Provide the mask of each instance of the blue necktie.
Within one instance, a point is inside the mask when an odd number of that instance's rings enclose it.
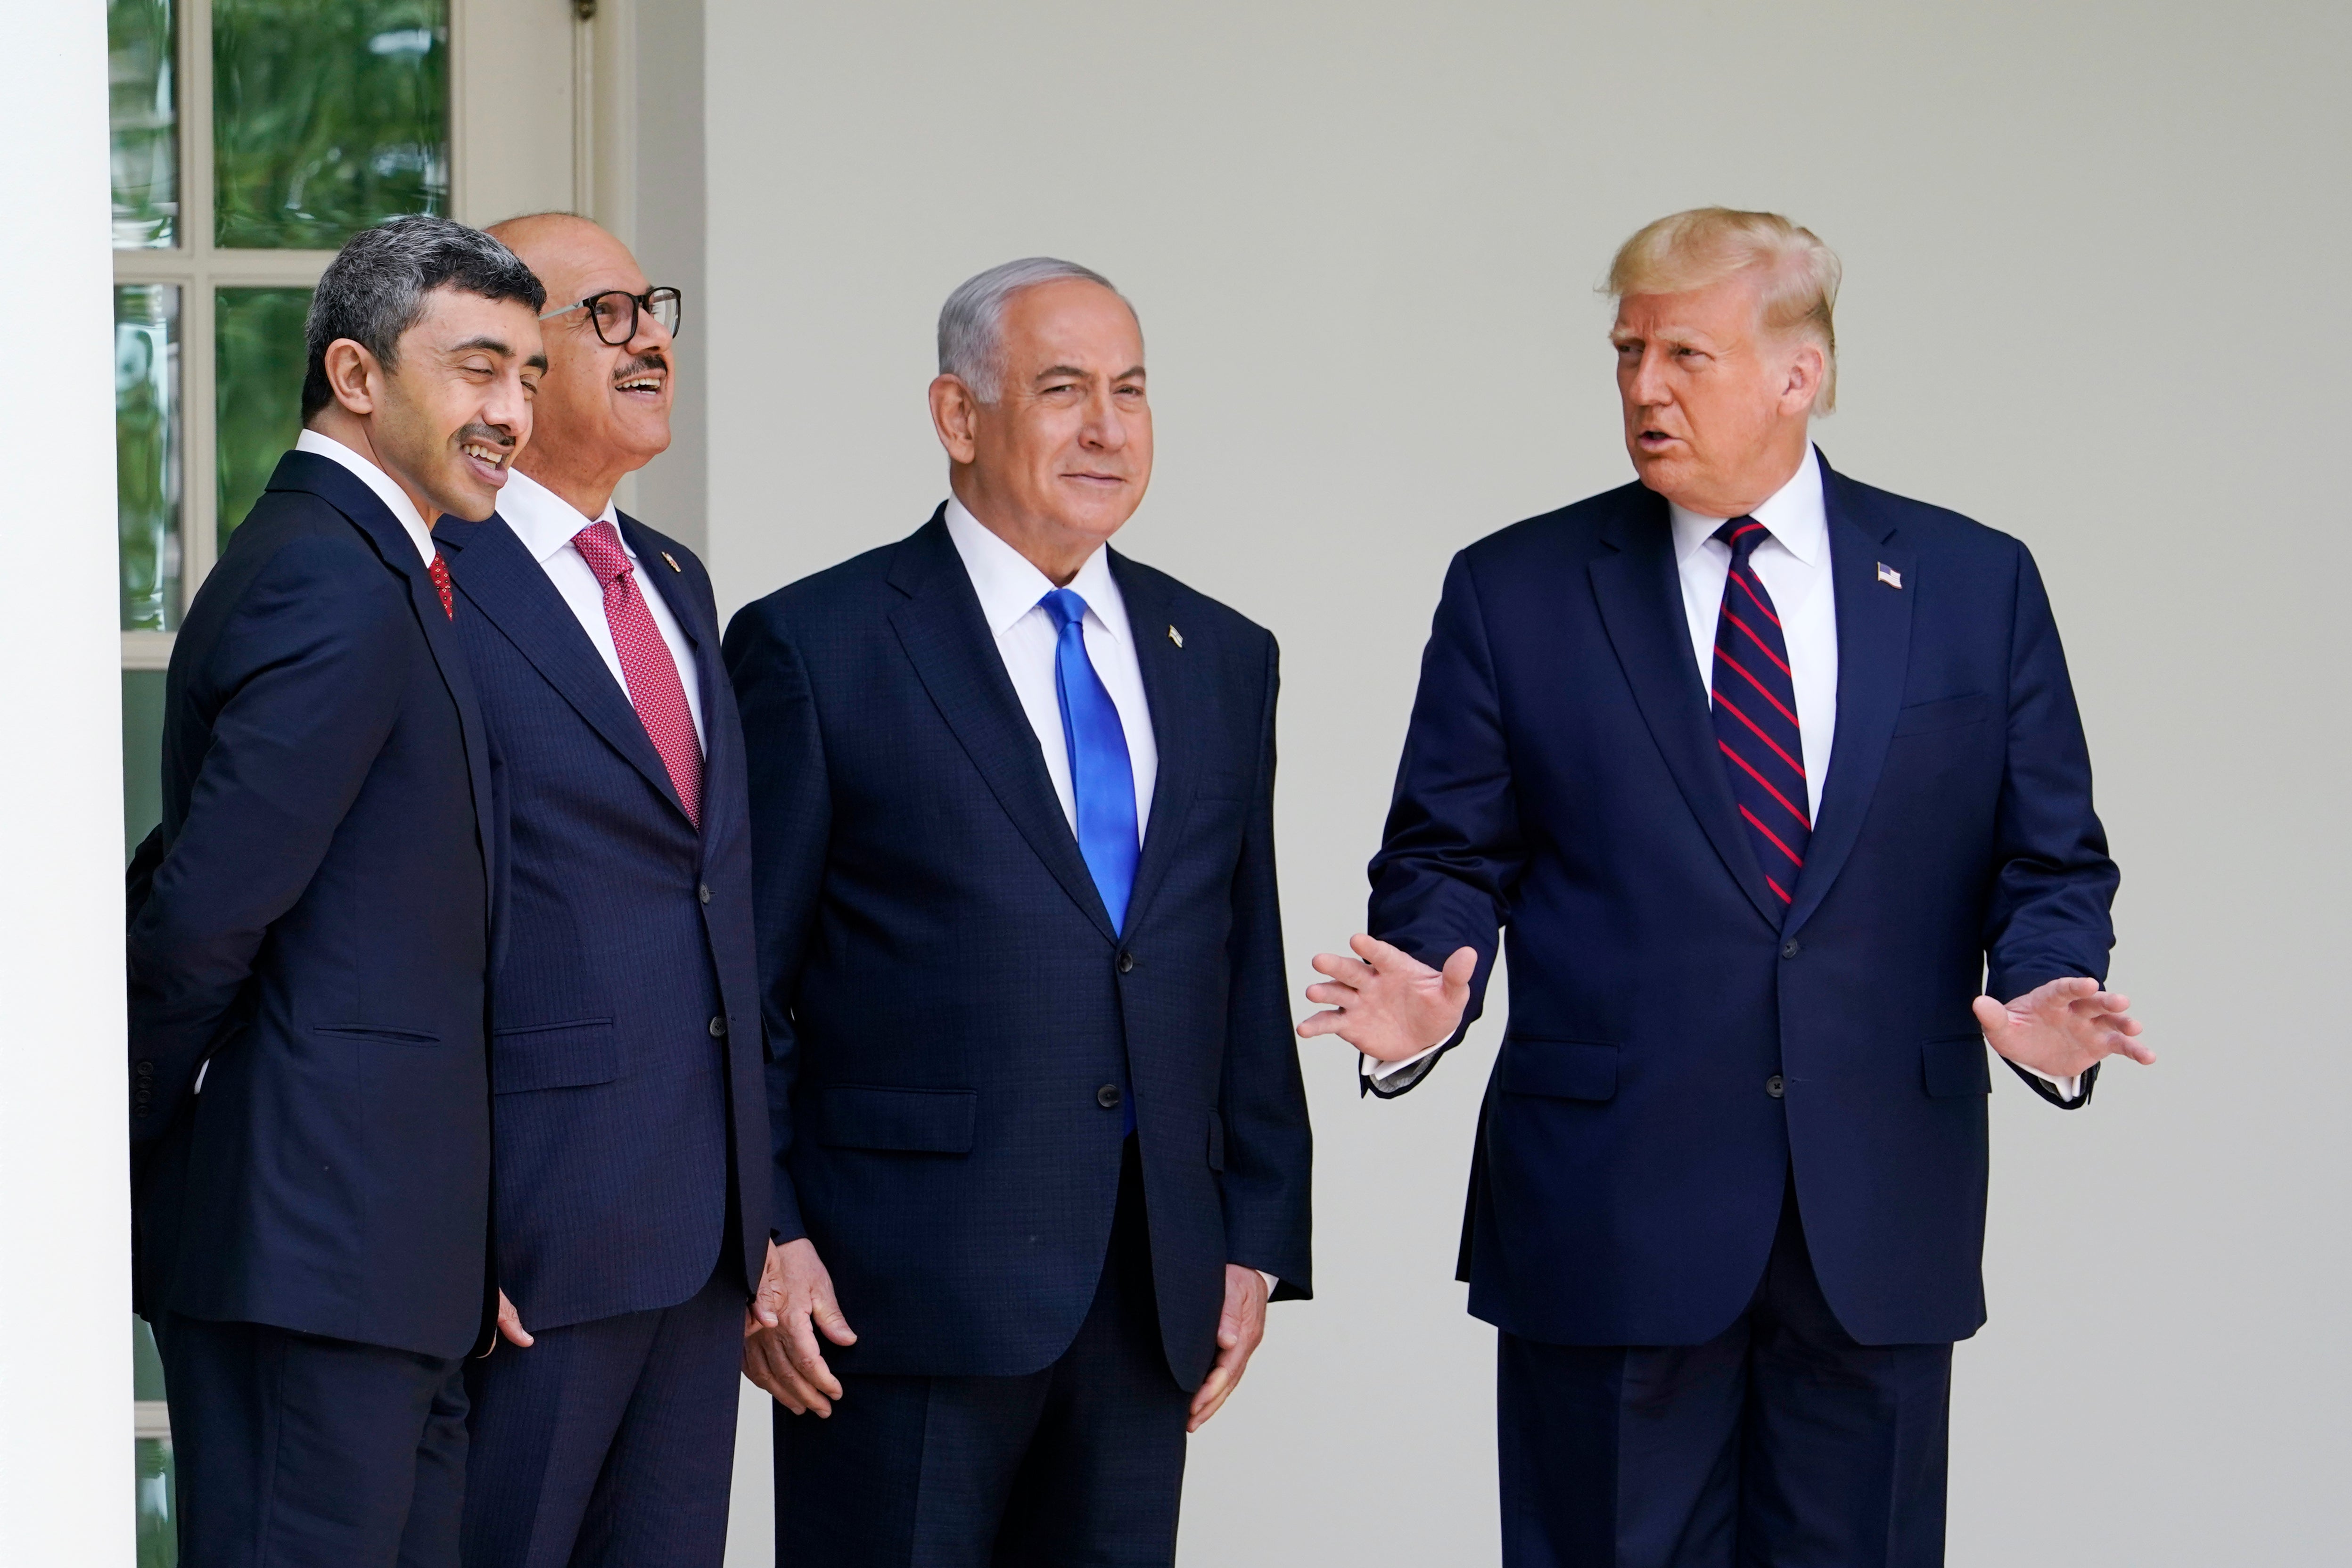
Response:
[[[1139,852],[1136,800],[1131,763],[1119,716],[1087,653],[1084,638],[1085,600],[1068,589],[1055,589],[1039,601],[1057,626],[1056,689],[1070,769],[1078,845],[1115,929],[1123,929]],[[1137,1126],[1132,1089],[1122,1094],[1122,1134],[1131,1134]]]
[[[1717,623],[1712,703],[1716,735],[1737,806],[1769,885],[1786,913],[1809,843],[1811,826],[1801,729],[1783,629],[1769,593],[1753,568],[1753,554],[1769,534],[1750,517],[1728,519],[1712,537],[1727,544],[1732,559]]]

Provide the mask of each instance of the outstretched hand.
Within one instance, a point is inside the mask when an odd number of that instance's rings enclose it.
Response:
[[[1446,1040],[1455,1032],[1467,1008],[1478,954],[1469,946],[1458,949],[1436,970],[1391,945],[1360,933],[1349,940],[1354,957],[1325,953],[1313,958],[1313,967],[1330,980],[1307,987],[1306,998],[1328,1007],[1299,1023],[1297,1033],[1303,1038],[1334,1033],[1365,1055],[1384,1063],[1406,1060]]]
[[[845,1348],[857,1339],[839,1308],[828,1272],[810,1240],[803,1239],[781,1245],[771,1240],[760,1284],[745,1318],[743,1375],[797,1415],[828,1416],[844,1389],[825,1361],[816,1334]]]
[[[2004,1005],[1989,995],[1977,998],[1972,1009],[1989,1044],[2002,1057],[2055,1080],[2073,1079],[2112,1054],[2121,1054],[2143,1065],[2154,1064],[2156,1055],[2137,1040],[2143,1026],[2128,1015],[2128,998],[2105,990],[2090,977],[2074,977],[2052,980]]]

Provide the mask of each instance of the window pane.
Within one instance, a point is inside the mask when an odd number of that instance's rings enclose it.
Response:
[[[125,862],[161,819],[160,762],[163,721],[166,673],[159,670],[131,670],[121,672]],[[162,1398],[160,1362],[154,1367],[155,1393],[147,1392],[146,1365],[154,1356],[146,1327],[138,1326],[140,1387],[137,1399]]]
[[[175,1500],[172,1443],[166,1438],[135,1438],[136,1515],[136,1563],[139,1568],[174,1568],[179,1560],[173,1515]]]
[[[312,291],[305,287],[240,287],[218,289],[215,298],[218,534],[223,543],[259,497],[280,456],[293,445],[300,431],[300,394],[306,359],[302,328]]]
[[[448,156],[447,0],[213,0],[216,235],[221,246],[268,248],[334,248],[358,229],[391,215],[446,211]]]
[[[113,243],[116,248],[169,247],[176,243],[178,142],[175,90],[174,9],[171,0],[109,0]]]
[[[181,591],[181,473],[179,383],[179,287],[169,285],[130,285],[115,288],[115,374],[121,601],[121,626],[126,630],[172,630],[179,621]]]

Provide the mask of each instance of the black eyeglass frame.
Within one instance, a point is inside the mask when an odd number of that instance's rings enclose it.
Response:
[[[656,321],[663,319],[656,301],[667,296],[675,313],[675,320],[662,323],[673,340],[683,330],[683,291],[673,286],[655,286],[640,296],[622,289],[607,289],[564,306],[545,311],[538,319],[542,321],[579,309],[588,309],[592,328],[600,341],[609,346],[623,347],[635,339],[640,327],[640,313],[651,313]],[[617,340],[606,336],[596,306],[599,301],[615,297],[628,300],[632,308],[625,332]]]

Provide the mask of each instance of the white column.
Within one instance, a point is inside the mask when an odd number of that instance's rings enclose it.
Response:
[[[26,1564],[129,1564],[134,1549],[129,1304],[120,751],[105,7],[91,3],[11,6],[8,47],[0,51],[0,94],[16,133],[0,167],[0,293],[6,302],[11,373],[0,380],[0,687],[5,687],[0,771],[0,1562]]]

